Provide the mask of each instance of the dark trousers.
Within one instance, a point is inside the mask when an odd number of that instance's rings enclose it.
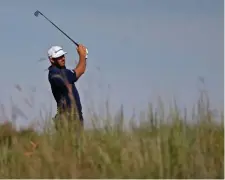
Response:
[[[83,124],[83,118],[82,114],[77,113],[65,112],[66,111],[58,113],[57,113],[54,119],[55,127],[56,131],[56,135],[61,136],[59,137],[64,137],[68,138],[65,140],[69,143],[71,143],[71,148],[74,148],[75,151],[78,157],[79,156],[80,158],[82,151],[79,150],[81,149],[82,150],[83,134],[84,131],[82,130],[84,129]],[[62,140],[64,138],[58,138]]]
[[[56,130],[64,129],[64,128],[68,129],[72,129],[76,130],[77,128],[81,129],[79,128],[83,129],[84,123],[83,125],[84,118],[83,120],[83,115],[81,111],[71,110],[61,110],[57,109],[57,113],[54,118],[54,121]]]

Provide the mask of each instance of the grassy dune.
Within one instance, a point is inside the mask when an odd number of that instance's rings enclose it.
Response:
[[[102,128],[95,128],[91,130],[84,130],[78,137],[77,133],[72,133],[66,128],[62,128],[61,132],[56,132],[53,127],[46,126],[44,133],[38,133],[30,128],[17,131],[14,129],[13,124],[5,123],[0,126],[0,177],[3,178],[224,178],[224,136],[223,111],[218,121],[212,111],[208,108],[208,104],[204,101],[197,101],[198,106],[197,112],[189,119],[174,107],[168,115],[166,116],[154,111],[150,107],[148,114],[148,120],[137,126],[131,125],[129,131],[123,128],[123,124],[124,120],[122,115],[117,117],[118,123],[112,126],[106,125]],[[169,120],[167,121],[162,121],[162,117]],[[191,121],[195,123],[187,123]]]

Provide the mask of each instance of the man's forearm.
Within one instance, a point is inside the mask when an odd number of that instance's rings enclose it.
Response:
[[[76,73],[77,78],[78,78],[85,72],[86,68],[86,58],[82,56],[83,57],[79,57],[79,61],[75,69],[74,70]]]

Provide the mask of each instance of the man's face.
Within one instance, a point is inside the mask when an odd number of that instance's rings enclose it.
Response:
[[[60,67],[65,67],[65,57],[63,54],[63,56],[56,58],[53,59],[54,63],[55,64]]]

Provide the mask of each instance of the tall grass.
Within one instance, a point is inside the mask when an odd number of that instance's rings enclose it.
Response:
[[[19,131],[14,128],[12,123],[5,123],[0,126],[0,177],[3,178],[224,178],[224,135],[223,112],[218,121],[210,109],[207,101],[197,101],[198,107],[192,117],[187,117],[185,113],[181,113],[175,105],[167,116],[162,112],[155,111],[150,106],[147,120],[140,123],[140,125],[131,125],[128,129],[124,127],[124,117],[122,112],[116,117],[117,123],[113,125],[106,124],[103,128],[95,128],[83,131],[79,134],[70,131],[66,128],[56,132],[53,127],[46,126],[44,132],[38,133],[31,129],[23,129]]]

